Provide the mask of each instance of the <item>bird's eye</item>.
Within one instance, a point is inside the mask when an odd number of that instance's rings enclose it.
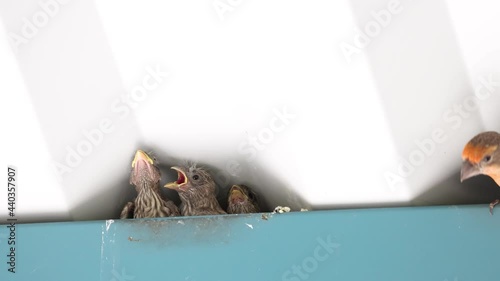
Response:
[[[486,155],[483,159],[484,162],[489,162],[490,161],[492,157],[490,155]]]
[[[254,200],[255,198],[255,194],[254,194],[251,192],[250,191],[248,195],[251,200]]]
[[[193,177],[193,180],[198,180],[199,178],[199,176],[197,175],[193,175],[192,179]]]

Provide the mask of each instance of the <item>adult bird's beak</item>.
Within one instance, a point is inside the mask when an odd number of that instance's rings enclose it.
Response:
[[[463,161],[462,165],[460,178],[461,182],[472,177],[482,174],[482,173],[479,168],[475,165],[473,165],[470,161],[466,160],[464,161]]]

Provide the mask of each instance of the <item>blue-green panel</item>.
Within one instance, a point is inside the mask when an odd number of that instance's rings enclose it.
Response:
[[[16,274],[7,272],[7,244],[8,228],[3,225],[0,232],[2,264],[0,280],[102,280],[106,281],[159,280],[304,280],[422,281],[499,280],[500,248],[500,214],[491,216],[486,205],[456,206],[321,211],[268,215],[266,220],[261,214],[134,220],[124,220],[60,223],[48,223],[17,225]]]

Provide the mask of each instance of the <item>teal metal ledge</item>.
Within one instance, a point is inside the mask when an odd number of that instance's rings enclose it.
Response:
[[[233,215],[137,220],[116,220],[81,222],[25,224],[16,225],[15,273],[9,272],[10,247],[7,239],[11,232],[8,225],[2,225],[0,232],[0,280],[56,281],[61,280],[141,281],[160,280],[320,280],[397,281],[404,280],[427,281],[500,280],[500,208],[494,216],[489,215],[487,204],[466,206],[452,206],[321,211],[274,214]]]

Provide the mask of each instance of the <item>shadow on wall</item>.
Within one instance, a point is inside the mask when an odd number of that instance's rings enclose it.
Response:
[[[477,176],[460,183],[459,167],[457,167],[456,172],[432,186],[424,192],[418,195],[410,202],[396,202],[375,204],[371,203],[366,207],[395,207],[403,205],[421,206],[461,204],[487,204],[496,199],[500,198],[500,189],[492,179],[486,176]],[[248,164],[242,167],[238,177],[229,177],[224,181],[216,180],[218,186],[217,197],[224,210],[227,206],[227,193],[232,184],[237,183],[245,184],[253,188],[260,195],[262,212],[270,212],[277,205],[288,206],[297,211],[301,208],[312,208],[305,200],[286,187],[284,183],[258,166]],[[71,212],[73,220],[100,219],[117,219],[126,202],[133,201],[136,195],[135,188],[129,183],[130,165],[135,151],[130,151],[130,161],[116,164],[123,167],[123,174],[117,176],[116,184],[73,208]],[[153,150],[142,144],[141,148],[146,151],[153,151],[153,155],[158,159],[160,169],[162,173],[161,186],[177,179],[177,173],[169,168],[174,165],[185,164],[187,160],[170,157],[169,153],[157,148]],[[164,196],[173,200],[176,204],[180,204],[180,200],[176,191],[161,187],[160,190]],[[324,206],[314,206],[314,210],[325,209],[341,209],[359,207],[359,205],[326,205]],[[26,222],[34,221],[42,217],[48,221],[57,221],[59,217],[44,214],[30,218]],[[198,163],[198,165],[206,167],[214,177],[222,170],[210,164]],[[97,206],[90,209],[89,206]]]
[[[372,1],[366,6],[366,1],[351,0],[351,9],[360,33],[365,39],[352,45],[364,53],[374,78],[398,153],[406,159],[415,148],[415,141],[427,138],[436,130],[442,131],[447,137],[446,143],[435,147],[437,152],[420,168],[419,175],[408,181],[409,187],[416,191],[412,204],[419,205],[488,203],[500,195],[500,189],[489,179],[482,177],[471,179],[461,184],[458,173],[460,168],[449,155],[456,155],[458,165],[461,150],[468,139],[460,140],[465,135],[478,133],[485,125],[480,112],[471,110],[460,116],[456,110],[457,103],[464,103],[470,99],[482,106],[487,107],[493,100],[483,101],[475,96],[475,90],[473,86],[479,83],[469,77],[459,42],[445,0],[419,2],[403,0],[382,0]],[[446,178],[436,184],[428,181],[433,178]],[[451,169],[456,172],[449,176],[440,174]],[[364,59],[358,54],[351,54],[351,58]],[[436,155],[448,155],[442,158]]]
[[[214,163],[198,162],[197,159],[185,159],[173,158],[168,151],[154,147],[152,150],[154,155],[159,159],[159,165],[162,172],[162,187],[165,183],[177,180],[177,173],[169,167],[181,164],[186,164],[187,160],[191,162],[196,162],[198,166],[207,168],[217,184],[217,198],[224,210],[227,206],[227,198],[228,192],[233,184],[244,184],[248,186],[257,193],[260,200],[260,204],[262,212],[272,211],[277,205],[288,206],[294,210],[298,210],[308,206],[304,199],[287,187],[285,183],[261,167],[258,162],[246,162],[241,155],[237,155],[233,160],[240,164],[235,171],[229,171],[225,162]],[[162,192],[177,203],[180,203],[177,192],[162,188]]]
[[[466,204],[488,204],[497,199],[500,199],[500,187],[489,177],[483,175],[471,178],[461,183],[460,182],[460,172],[458,172],[437,183],[426,191],[418,195],[411,201],[412,205],[433,205]]]
[[[242,167],[237,177],[228,174],[224,177],[216,177],[224,170],[210,164],[202,163],[197,163],[197,165],[208,169],[216,181],[217,185],[217,198],[224,210],[227,206],[227,193],[232,184],[244,184],[249,186],[258,194],[262,212],[270,212],[278,205],[290,207],[293,211],[298,211],[302,208],[310,208],[308,203],[296,193],[291,190],[281,181],[255,164],[247,164]],[[117,165],[123,166],[123,174],[117,176],[117,180],[115,184],[76,206],[71,210],[72,220],[103,219],[117,219],[122,209],[126,202],[135,200],[136,192],[134,186],[129,184],[130,166],[135,151],[130,151],[130,161],[126,163],[117,163]],[[166,197],[172,200],[179,206],[180,200],[176,191],[163,188],[166,183],[177,180],[177,173],[170,168],[175,165],[184,165],[188,159],[180,159],[169,156],[169,153],[157,148],[152,149],[148,146],[144,145],[139,145],[141,149],[152,153],[158,160],[162,176],[160,183],[160,192]],[[89,206],[97,206],[94,208],[89,208]],[[189,161],[197,162],[190,158]]]

